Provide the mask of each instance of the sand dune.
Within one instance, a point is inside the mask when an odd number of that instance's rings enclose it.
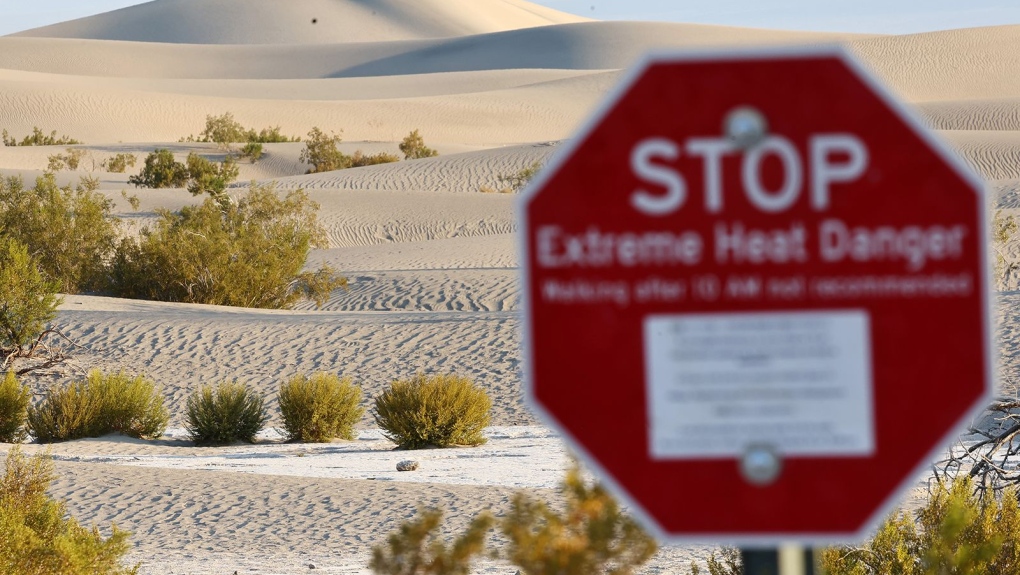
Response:
[[[793,32],[685,24],[634,22],[582,22],[431,40],[379,41],[348,44],[266,46],[262,45],[186,45],[69,39],[0,37],[0,68],[76,75],[147,78],[272,79],[405,75],[486,70],[531,69],[605,70],[628,67],[648,49],[789,43],[830,42],[855,39],[858,35]],[[72,60],[65,57],[70,51],[77,56]]]
[[[1002,98],[998,99],[966,100],[938,102],[926,102],[918,105],[918,109],[928,124],[935,129],[944,130],[1020,130],[1020,98]]]
[[[398,0],[215,0],[156,0],[144,4],[22,32],[18,36],[71,38],[202,44],[282,44],[343,43],[446,37],[580,21],[585,19],[520,0],[417,0],[413,2]]]
[[[934,32],[921,34],[879,37],[851,42],[850,47],[899,92],[912,101],[935,101],[1004,98],[1013,98],[1020,94],[1020,79],[1015,72],[1020,66],[1020,25],[1010,25]]]

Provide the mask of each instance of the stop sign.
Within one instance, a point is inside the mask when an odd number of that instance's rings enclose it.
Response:
[[[850,57],[837,47],[649,57],[631,73],[583,130],[557,156],[522,198],[527,400],[661,537],[676,540],[726,540],[737,544],[859,539],[896,501],[896,496],[989,398],[993,374],[982,184]]]

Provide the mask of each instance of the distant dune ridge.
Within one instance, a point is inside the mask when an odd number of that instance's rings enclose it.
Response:
[[[34,29],[17,34],[23,36],[200,44],[302,44],[370,42],[450,37],[580,21],[585,19],[520,0],[156,0],[107,13]]]
[[[175,428],[183,427],[186,399],[203,384],[236,377],[270,398],[270,426],[282,425],[274,394],[283,378],[322,369],[352,377],[371,398],[392,380],[422,372],[452,372],[472,377],[492,395],[494,425],[537,425],[522,399],[516,195],[489,192],[523,169],[549,161],[638,57],[650,49],[696,49],[842,42],[872,69],[990,183],[990,205],[1020,216],[1020,25],[897,36],[797,32],[672,23],[592,21],[519,0],[156,0],[144,4],[0,38],[0,126],[20,139],[36,126],[85,141],[90,157],[78,171],[56,174],[63,185],[93,174],[130,234],[155,221],[160,209],[176,210],[201,201],[183,189],[132,189],[127,182],[154,148],[168,148],[180,161],[193,152],[221,161],[228,152],[210,143],[177,141],[202,131],[207,116],[229,112],[247,128],[278,126],[285,135],[304,137],[312,126],[344,135],[340,151],[399,154],[398,142],[415,128],[441,156],[310,175],[298,142],[266,144],[260,161],[240,160],[240,177],[228,192],[241,195],[250,181],[274,182],[280,192],[305,189],[319,207],[329,246],[310,252],[309,266],[329,264],[349,275],[350,291],[336,290],[320,310],[307,301],[294,310],[252,310],[75,295],[66,298],[55,324],[86,348],[75,353],[81,367],[142,372],[160,382]],[[142,574],[247,572],[306,573],[363,574],[371,547],[413,514],[420,501],[449,509],[454,530],[480,509],[503,511],[510,488],[444,484],[465,479],[430,468],[426,457],[415,477],[432,485],[303,477],[304,463],[336,446],[278,445],[273,455],[296,476],[269,480],[227,471],[198,471],[209,452],[176,440],[157,443],[109,438],[57,445],[60,479],[54,489],[84,524],[116,520],[119,527],[139,534],[130,559],[143,562]],[[64,147],[0,147],[0,176],[21,175],[31,182]],[[1000,331],[1005,369],[1020,369],[1020,294],[1007,295]],[[668,547],[654,558],[648,572],[685,572],[691,559],[707,558],[709,548]],[[150,457],[155,451],[197,463],[196,471],[118,466],[116,456]],[[138,165],[121,174],[103,172],[98,163],[120,152],[137,154]],[[505,565],[481,561],[474,572],[491,575],[514,572]],[[27,379],[38,397],[59,377]],[[368,413],[357,426],[365,433],[377,433]],[[383,478],[408,454],[395,452]],[[528,475],[528,458],[507,449]],[[357,444],[342,456],[345,465],[359,454]],[[1005,250],[1020,262],[1020,241]],[[137,194],[137,209],[122,193]]]

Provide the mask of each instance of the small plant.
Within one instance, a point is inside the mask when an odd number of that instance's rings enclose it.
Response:
[[[57,133],[54,129],[48,136],[39,127],[33,127],[33,133],[25,137],[19,142],[16,138],[11,136],[5,128],[2,132],[2,141],[5,146],[29,146],[80,145],[84,143],[66,136],[57,137]]]
[[[731,547],[723,547],[718,556],[714,550],[705,564],[707,564],[708,575],[744,575],[744,569],[742,555],[739,549]],[[701,575],[701,569],[696,563],[692,562],[689,569],[689,575]]]
[[[69,170],[74,171],[78,169],[84,159],[91,154],[87,150],[78,148],[67,148],[66,154],[58,154],[48,156],[48,162],[47,171],[54,172],[64,170]],[[93,168],[95,167],[93,158]]]
[[[228,112],[218,116],[207,115],[206,120],[206,125],[197,141],[204,142],[213,142],[223,149],[230,149],[230,143],[271,143],[294,142],[301,141],[298,137],[291,138],[283,135],[279,126],[268,127],[257,132],[253,129],[247,129],[234,119],[233,114]],[[194,135],[179,139],[182,142],[196,141]]]
[[[240,157],[249,159],[254,164],[260,159],[263,153],[263,144],[258,142],[248,142],[241,150]]]
[[[185,164],[176,161],[172,152],[167,149],[157,149],[146,157],[142,168],[139,174],[129,177],[128,182],[136,187],[155,188],[178,188],[185,187],[189,178],[188,168]]]
[[[388,537],[386,546],[374,546],[369,567],[376,575],[470,575],[472,561],[484,551],[486,535],[495,521],[490,514],[484,513],[474,518],[467,530],[448,547],[443,541],[439,532],[443,511],[436,509],[420,511],[418,519],[404,523],[399,530]]]
[[[399,158],[395,155],[384,152],[372,155],[365,155],[362,151],[358,150],[350,157],[349,168],[361,167],[389,163],[400,162]]]
[[[566,499],[561,512],[520,491],[514,496],[510,511],[498,520],[498,527],[508,544],[490,554],[494,558],[502,558],[519,567],[521,572],[531,574],[582,575],[631,575],[658,551],[655,539],[646,534],[634,520],[622,512],[617,502],[599,485],[588,486],[582,479],[578,467],[569,470],[561,489]],[[496,522],[487,511],[476,516],[467,530],[449,548],[441,541],[440,524],[442,513],[436,509],[421,512],[419,519],[406,523],[388,538],[387,547],[375,546],[370,567],[376,575],[465,575],[471,572],[471,561],[485,553],[486,533]]]
[[[361,397],[361,390],[353,384],[350,378],[340,378],[334,374],[324,373],[317,373],[309,377],[302,375],[295,376],[281,386],[279,393],[279,401],[281,413],[289,440],[307,442],[328,442],[334,438],[350,440],[354,439],[353,427],[365,411],[359,404]]]
[[[376,398],[374,418],[386,437],[404,449],[418,449],[428,447],[446,447],[458,445],[479,445],[486,442],[481,433],[489,423],[492,403],[486,392],[467,378],[450,375],[427,376],[419,374],[409,380],[393,382],[389,389]]]
[[[981,497],[975,493],[973,481],[968,477],[957,477],[950,485],[940,482],[935,484],[925,505],[916,512],[916,521],[904,512],[894,514],[881,525],[872,539],[860,547],[844,547],[827,549],[822,552],[821,563],[828,575],[884,575],[890,573],[910,575],[967,575],[977,573],[988,575],[1008,575],[1020,573],[1020,505],[1015,487],[1006,488],[997,496]]]
[[[119,153],[104,161],[102,165],[106,170],[112,173],[124,173],[128,167],[134,167],[137,162],[137,157],[133,154]]]
[[[46,280],[42,273],[36,260],[29,255],[27,247],[16,239],[0,235],[0,369],[7,369],[15,357],[30,356],[35,342],[44,331],[47,323],[56,316],[56,310],[62,300],[56,294],[57,284]]]
[[[317,127],[313,127],[308,134],[308,138],[305,142],[305,148],[301,153],[299,160],[312,166],[308,173],[317,173],[350,168],[350,157],[339,151],[338,146],[342,140],[341,134],[331,133],[327,134]]]
[[[109,374],[94,370],[83,380],[72,383],[65,387],[52,387],[41,404],[30,409],[28,415],[29,429],[39,442],[45,443],[91,437],[98,437],[112,433],[119,433],[138,438],[157,438],[163,434],[169,420],[169,415],[152,381],[140,376],[132,377],[121,372]]]
[[[434,157],[439,155],[436,150],[426,146],[422,137],[418,130],[416,129],[403,139],[399,146],[400,151],[403,153],[406,160]]]
[[[49,457],[41,454],[28,460],[16,446],[7,453],[4,475],[0,478],[0,574],[121,575],[135,575],[139,566],[123,567],[121,562],[130,549],[129,533],[112,526],[110,537],[104,538],[97,527],[89,529],[83,527],[69,514],[65,504],[49,497],[46,492],[55,478],[53,464]]]
[[[542,166],[540,162],[536,162],[528,166],[511,175],[501,175],[496,179],[505,187],[502,189],[507,189],[514,193],[518,193],[524,190],[527,186],[538,173]]]
[[[19,443],[25,439],[28,433],[25,427],[28,406],[30,402],[31,394],[27,386],[20,384],[13,372],[6,372],[0,382],[0,443]]]
[[[29,253],[36,261],[45,277],[57,282],[60,293],[71,294],[101,288],[107,276],[106,265],[116,245],[118,233],[118,221],[112,214],[114,203],[96,190],[97,182],[83,179],[76,187],[58,187],[54,174],[45,174],[37,179],[33,188],[26,188],[21,177],[1,178],[0,186],[0,234],[13,238],[28,247]]]
[[[261,431],[268,419],[263,396],[235,381],[222,383],[215,387],[204,386],[188,398],[186,405],[187,422],[186,427],[191,439],[197,444],[225,445],[238,441],[254,443],[256,435]]]
[[[232,156],[228,155],[224,161],[218,164],[191,152],[187,159],[186,164],[189,180],[187,188],[192,195],[198,195],[207,194],[223,206],[227,200],[225,194],[226,187],[231,183],[236,180],[239,174],[239,170]]]

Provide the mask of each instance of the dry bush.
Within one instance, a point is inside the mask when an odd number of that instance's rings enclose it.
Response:
[[[360,406],[361,390],[353,384],[350,378],[341,378],[334,374],[320,372],[309,376],[297,375],[281,385],[279,393],[279,401],[281,413],[289,440],[305,442],[328,442],[335,438],[354,440],[353,426],[363,414],[365,410]]]
[[[236,381],[220,383],[217,387],[204,386],[189,397],[186,404],[187,430],[192,440],[197,444],[224,445],[240,441],[254,443],[256,435],[261,431],[268,419],[263,396]]]
[[[0,479],[0,575],[128,575],[137,573],[138,566],[124,567],[121,562],[130,549],[129,534],[114,527],[109,538],[104,538],[96,527],[90,529],[83,527],[69,514],[65,504],[48,496],[46,492],[55,477],[52,462],[46,455],[38,455],[28,460],[16,446],[7,454],[4,474]]]
[[[87,157],[92,155],[86,149],[67,148],[66,154],[57,154],[48,156],[48,160],[47,171],[56,172],[56,171],[67,170],[75,171],[81,166],[83,161]],[[96,169],[94,156],[92,159],[92,170]]]
[[[484,428],[489,425],[492,402],[485,390],[466,378],[453,375],[441,375],[427,376],[419,374],[409,380],[395,380],[387,390],[374,399],[374,418],[386,437],[402,448],[413,449],[483,444],[487,440],[481,435]]]
[[[1020,572],[1020,509],[1016,487],[1011,486],[994,495],[982,497],[977,494],[971,477],[960,477],[948,484],[941,482],[935,483],[924,506],[912,517],[904,512],[894,514],[883,523],[870,541],[859,547],[841,547],[822,551],[821,563],[827,575],[885,575],[891,573],[906,575],[1014,575]]]
[[[119,153],[105,160],[101,165],[111,173],[124,173],[128,167],[134,167],[137,162],[137,157],[133,154],[123,153]]]
[[[108,374],[94,370],[86,378],[63,387],[55,386],[49,390],[45,399],[38,405],[28,410],[29,430],[39,442],[45,443],[91,437],[98,437],[112,433],[119,433],[138,438],[156,438],[162,435],[169,421],[169,415],[164,406],[163,399],[152,381],[141,376],[130,376],[121,372]]]
[[[406,136],[399,145],[399,149],[403,153],[406,160],[434,157],[439,155],[437,150],[427,147],[419,131],[416,129]]]
[[[399,530],[388,537],[386,546],[374,546],[369,568],[377,575],[470,575],[472,560],[484,551],[486,534],[494,523],[493,517],[485,512],[474,519],[468,529],[448,547],[442,540],[439,530],[443,514],[442,510],[431,509],[422,511],[417,519],[404,523]]]
[[[19,443],[27,437],[27,431],[25,427],[27,412],[30,403],[31,393],[27,386],[20,384],[13,372],[6,372],[4,376],[0,381],[0,443]]]
[[[372,155],[366,155],[358,149],[350,158],[349,167],[352,168],[398,162],[401,160],[395,155],[383,152]]]
[[[39,127],[33,127],[33,133],[25,137],[19,142],[16,137],[11,136],[5,128],[2,132],[2,141],[5,146],[42,146],[65,145],[79,145],[84,143],[67,136],[57,137],[57,133],[54,129],[48,136]]]
[[[562,511],[555,511],[545,503],[521,492],[515,494],[509,512],[496,521],[487,511],[477,516],[467,530],[448,548],[444,543],[440,528],[441,512],[436,510],[424,511],[418,519],[404,524],[388,538],[387,546],[375,546],[370,567],[377,575],[464,575],[471,572],[471,562],[486,553],[486,534],[495,523],[507,542],[501,549],[490,549],[489,557],[505,559],[517,566],[525,575],[631,575],[657,552],[657,544],[634,520],[622,512],[617,502],[599,485],[589,485],[583,480],[579,469],[575,467],[568,471],[561,489],[565,499]]]

